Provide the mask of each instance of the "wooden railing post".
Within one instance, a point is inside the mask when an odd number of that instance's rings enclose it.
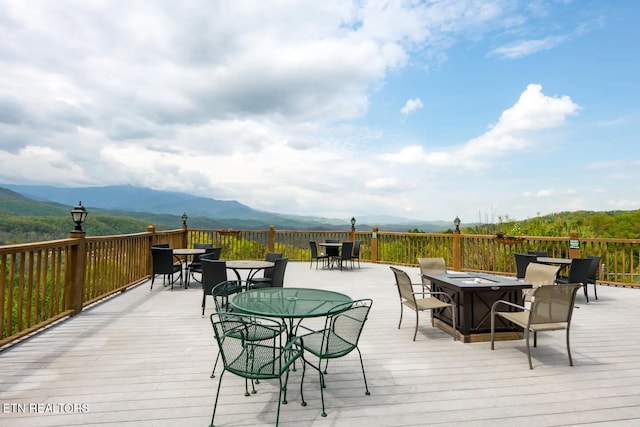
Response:
[[[378,262],[378,237],[377,239],[378,231],[378,227],[373,227],[372,231],[371,240],[371,262],[376,263]]]
[[[571,232],[570,230],[569,252],[569,257],[570,259],[577,258],[581,258],[581,252],[579,240],[579,235],[577,231],[573,230]]]
[[[275,252],[275,228],[272,224],[269,229],[268,238],[268,251],[271,252]]]
[[[86,234],[84,231],[71,231],[70,238],[77,240],[77,243],[71,246],[69,256],[66,267],[69,270],[65,276],[65,310],[72,310],[72,316],[78,314],[82,311],[85,279],[86,257],[86,242],[85,238]]]
[[[454,271],[461,271],[461,264],[462,266],[461,257],[461,242],[460,229],[455,229],[453,235],[453,249],[452,247],[453,264],[452,266]]]
[[[182,248],[188,248],[188,227],[185,221],[181,227],[182,231],[183,231],[182,238]]]
[[[150,233],[149,238],[149,248],[150,248],[155,244],[157,243],[157,236],[155,228],[155,226],[151,224],[147,226],[147,232]],[[147,262],[147,272],[149,275],[152,274],[153,267],[152,262],[152,258],[149,250],[147,257],[148,255]]]

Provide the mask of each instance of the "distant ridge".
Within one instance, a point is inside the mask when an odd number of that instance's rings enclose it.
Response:
[[[271,225],[281,229],[314,230],[338,230],[350,227],[349,218],[341,219],[273,213],[253,209],[236,201],[226,201],[200,197],[181,192],[162,191],[128,185],[115,186],[81,187],[77,188],[33,185],[0,184],[0,186],[26,197],[43,202],[61,204],[70,208],[74,206],[80,201],[88,209],[94,208],[113,211],[109,214],[126,217],[128,211],[137,213],[131,217],[141,218],[143,212],[154,215],[163,214],[179,217],[185,211],[189,217],[189,224],[195,226],[195,218],[208,218],[222,221],[225,227],[245,228],[254,227],[263,229]],[[388,231],[406,231],[410,229],[417,229],[429,232],[438,231],[450,228],[450,222],[442,221],[425,222],[390,216],[370,215],[357,218],[357,229],[362,230],[376,226]]]

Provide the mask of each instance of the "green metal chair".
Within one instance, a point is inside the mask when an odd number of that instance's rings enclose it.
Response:
[[[220,375],[210,427],[214,427],[214,422],[223,376],[226,371],[245,379],[245,384],[250,380],[255,381],[273,379],[278,379],[279,385],[278,407],[276,418],[276,427],[278,423],[281,403],[286,404],[286,390],[288,379],[289,368],[294,361],[301,357],[303,351],[297,340],[293,340],[283,345],[283,337],[286,328],[283,324],[273,319],[254,316],[249,317],[245,315],[227,312],[212,314],[210,317],[219,349],[219,353],[223,361],[224,369]],[[256,341],[252,339],[257,323],[263,330],[270,330],[272,335],[276,337],[275,345],[268,345],[263,341]]]
[[[362,299],[338,305],[330,310],[326,318],[324,328],[316,331],[307,328],[302,325],[298,327],[312,331],[298,337],[300,344],[305,352],[303,356],[304,364],[308,364],[318,371],[320,379],[322,407],[322,416],[326,418],[323,390],[326,386],[324,376],[327,372],[328,359],[340,358],[349,354],[355,349],[358,353],[365,385],[365,394],[370,395],[368,388],[361,352],[358,347],[358,342],[373,301],[369,299]],[[305,356],[309,353],[319,358],[317,366],[310,362]],[[301,385],[301,396],[304,379],[304,365]],[[324,371],[321,367],[322,360],[326,361]],[[306,406],[303,395],[301,405]]]
[[[231,308],[228,302],[229,297],[242,291],[244,288],[241,283],[235,280],[225,280],[212,287],[211,294],[214,301],[216,312],[219,317],[232,312]],[[264,330],[257,326],[248,329],[249,335],[247,338],[251,341],[260,341],[270,339],[275,337],[274,332],[271,328],[264,328]],[[220,355],[218,352],[210,378],[215,378],[215,372]],[[249,396],[248,388],[244,395]],[[250,319],[249,315],[245,315],[246,319]]]

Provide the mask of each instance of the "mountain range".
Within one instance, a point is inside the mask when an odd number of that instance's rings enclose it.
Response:
[[[350,226],[349,219],[342,219],[280,214],[257,210],[236,201],[219,200],[195,196],[187,193],[162,191],[128,185],[118,186],[86,187],[63,187],[32,185],[0,184],[0,186],[33,200],[48,203],[56,203],[72,207],[80,201],[89,211],[94,210],[107,214],[118,216],[128,216],[142,219],[150,215],[175,216],[177,225],[181,224],[179,218],[184,211],[189,217],[189,225],[196,227],[253,228],[263,229],[273,225],[279,229],[320,230],[332,230]],[[364,229],[376,226],[382,229],[392,231],[406,231],[410,229],[417,229],[425,231],[439,231],[451,228],[451,221],[418,221],[400,217],[376,215],[357,217],[357,229]]]

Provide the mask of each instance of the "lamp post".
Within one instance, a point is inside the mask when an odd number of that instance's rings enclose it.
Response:
[[[354,242],[355,242],[355,227],[356,221],[355,217],[352,216],[351,221],[350,219],[351,227],[351,241]]]
[[[80,200],[79,204],[70,211],[71,216],[73,220],[75,224],[74,232],[83,232],[82,225],[86,219],[88,213],[86,209],[82,205]]]
[[[182,226],[185,227],[187,226],[187,221],[188,217],[186,213],[187,212],[183,212],[182,217],[181,215],[182,222]]]
[[[457,215],[453,222],[454,222],[455,228],[453,236],[453,251],[452,255],[453,257],[452,262],[454,271],[461,271],[462,261],[461,256],[462,252],[461,251],[461,242],[460,227],[461,221]]]

